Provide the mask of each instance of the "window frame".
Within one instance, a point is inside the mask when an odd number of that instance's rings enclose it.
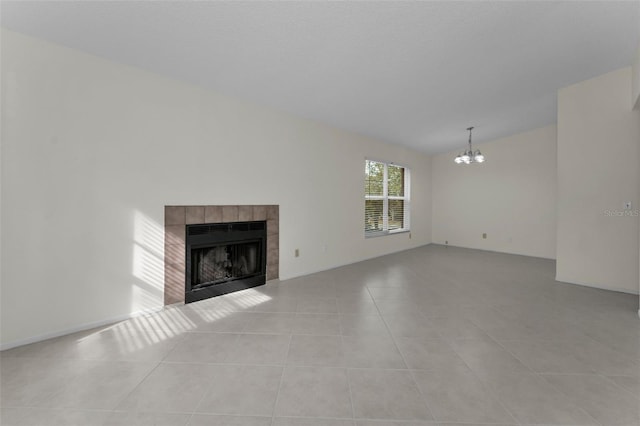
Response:
[[[394,162],[385,161],[373,158],[365,158],[365,171],[368,162],[374,162],[384,164],[383,181],[383,195],[368,195],[365,188],[364,201],[364,214],[366,219],[366,200],[383,200],[383,211],[382,215],[383,221],[383,230],[370,231],[364,230],[365,238],[372,238],[403,233],[410,232],[410,186],[411,182],[410,175],[411,175],[410,168],[405,165]],[[388,166],[400,167],[404,169],[404,196],[388,196]],[[389,230],[388,218],[389,212],[389,200],[400,200],[404,201],[404,224],[403,228]],[[366,181],[366,172],[365,174],[365,183]]]

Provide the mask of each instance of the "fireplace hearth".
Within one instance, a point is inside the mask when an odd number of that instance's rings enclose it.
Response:
[[[266,280],[266,221],[205,224],[187,225],[186,230],[186,277],[185,302],[188,303],[232,292],[265,284]]]

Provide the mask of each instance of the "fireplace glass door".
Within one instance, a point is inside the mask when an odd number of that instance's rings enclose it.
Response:
[[[260,272],[260,241],[253,241],[234,244],[219,245],[211,247],[192,249],[191,258],[192,263],[191,268],[192,277],[191,278],[192,288],[198,288],[204,286],[212,285],[223,282],[250,277]]]
[[[265,284],[266,280],[266,252],[267,246],[266,221],[196,224],[186,226],[186,251],[185,302],[188,303],[232,292]]]

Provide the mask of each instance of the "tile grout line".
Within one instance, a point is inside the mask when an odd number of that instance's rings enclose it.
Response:
[[[519,362],[524,366],[532,372],[530,373],[512,373],[515,374],[530,374],[536,376],[545,383],[549,385],[554,389],[564,395],[568,397],[568,395],[546,380],[541,373],[539,373],[529,366],[519,358],[516,354],[511,351],[506,347],[498,340],[493,337],[487,333],[488,337],[492,341],[512,356]],[[581,406],[577,404],[575,404],[579,409],[583,411],[586,415],[595,421],[597,425],[604,426]],[[479,377],[478,379],[482,381]]]
[[[201,394],[200,398],[196,404],[194,404],[194,408],[192,412],[191,411],[191,416],[190,420],[196,414],[202,414],[198,412],[197,413],[198,408],[204,399],[208,392],[213,386],[213,383],[211,383]],[[216,372],[213,376],[213,378],[212,382],[214,381],[218,373],[216,370]],[[207,363],[203,363],[201,364],[208,365],[217,365],[215,364]],[[237,335],[234,341],[234,346],[238,339]],[[195,364],[193,363],[179,363],[182,364]],[[230,365],[228,364],[223,364],[226,365]]]
[[[284,376],[286,371],[286,363],[291,347],[292,336],[290,333],[289,338],[289,343],[287,349],[287,354],[282,367],[281,376],[279,381],[275,399],[272,411],[270,426],[275,426],[275,422],[277,406],[280,395],[282,384],[284,380]]]
[[[354,401],[352,388],[351,383],[351,378],[349,373],[350,371],[348,367],[345,367],[345,372],[347,381],[347,385],[349,390],[349,395],[351,410],[351,414],[352,422],[355,426],[356,422],[356,418]],[[341,345],[342,343],[342,338],[341,340]]]
[[[398,347],[396,339],[389,326],[387,322],[379,308],[375,299],[371,294],[367,286],[367,291],[369,292],[372,299],[384,324],[387,331],[390,335],[397,352],[399,353],[406,368],[406,371],[408,371],[412,381],[417,390],[421,400],[426,408],[431,418],[429,421],[437,421],[429,404],[427,400],[421,391],[418,385],[414,374],[411,369],[410,369],[402,351]]]
[[[544,373],[536,373],[537,376],[546,383],[558,392],[566,397],[575,405],[586,414],[595,421],[598,426],[607,426],[598,420],[580,404],[571,401],[571,396],[567,392],[563,390],[546,379]],[[593,376],[600,376],[600,374],[593,374]],[[589,376],[589,373],[584,375]],[[550,375],[555,375],[553,374],[547,374]]]
[[[490,393],[492,397],[513,419],[518,425],[524,425],[515,415],[505,404],[501,399],[497,393],[492,389],[490,385],[486,384],[475,372],[459,353],[455,349],[451,344],[451,348],[454,352],[462,361],[466,365],[469,370],[469,372],[474,378],[480,382],[484,389],[485,389]]]
[[[162,360],[159,360],[153,368],[149,370],[149,371],[127,394],[120,398],[116,404],[114,406],[114,410],[124,402],[128,397],[134,393],[151,374],[162,364]],[[166,353],[165,356],[167,355]]]
[[[499,405],[504,409],[506,413],[510,415],[513,420],[519,425],[522,424],[512,412],[508,409],[497,395],[487,386],[484,383],[475,373],[464,359],[447,340],[440,336],[442,340],[456,355],[465,365],[468,369],[470,374],[477,380],[490,392],[492,396]],[[414,377],[415,382],[415,376],[412,370],[412,377]],[[477,325],[470,320],[468,321],[472,322],[476,327]],[[485,331],[481,329],[483,332]]]
[[[626,375],[617,376],[615,375],[609,376],[602,374],[597,374],[603,377],[613,385],[618,388],[621,389],[635,398],[640,400],[640,394],[636,395],[635,393],[628,389],[618,384],[618,383],[611,379],[611,377],[629,377],[633,378],[633,376],[624,376]],[[640,381],[640,377],[638,377],[639,382]]]

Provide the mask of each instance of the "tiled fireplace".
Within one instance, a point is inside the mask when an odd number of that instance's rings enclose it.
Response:
[[[266,243],[266,280],[278,279],[279,272],[279,205],[239,205],[233,206],[208,205],[206,206],[165,206],[165,223],[164,227],[165,235],[164,246],[165,250],[164,265],[164,301],[165,305],[185,302],[186,270],[186,231],[187,225],[203,224],[227,224],[241,222],[266,221],[267,234]]]

